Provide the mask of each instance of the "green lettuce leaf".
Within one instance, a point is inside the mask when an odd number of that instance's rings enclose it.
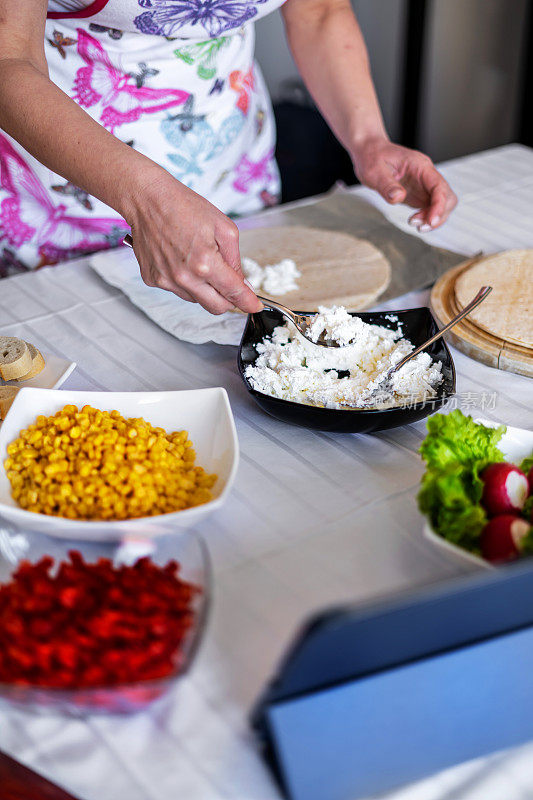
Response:
[[[457,410],[447,415],[437,414],[427,420],[428,433],[420,449],[421,454],[428,465],[418,495],[419,508],[429,519],[434,530],[448,540],[474,553],[479,553],[479,538],[482,530],[487,521],[487,516],[480,503],[483,485],[479,475],[488,464],[506,460],[497,445],[505,431],[505,426],[489,428],[477,423]]]
[[[458,409],[446,415],[437,414],[429,418],[427,422],[428,433],[420,449],[420,453],[427,463],[429,469],[440,469],[452,464],[478,465],[478,473],[488,464],[505,460],[502,451],[496,446],[507,429],[503,425],[496,428],[490,428],[476,422],[470,417],[465,415]]]
[[[520,469],[527,475],[530,469],[533,468],[533,455],[531,455],[523,460],[520,465]]]
[[[479,503],[482,489],[482,481],[468,468],[450,464],[445,470],[428,470],[424,475],[418,497],[419,508],[429,519],[434,530],[448,540],[473,552],[479,553],[479,536],[487,520],[486,512]]]

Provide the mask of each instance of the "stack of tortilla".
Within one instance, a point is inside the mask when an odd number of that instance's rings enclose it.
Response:
[[[533,377],[533,249],[506,251],[477,260],[474,264],[459,265],[446,273],[435,285],[431,297],[432,309],[439,320],[443,325],[456,313],[464,308],[483,285],[491,285],[494,291],[449,335],[452,343],[467,354],[493,366]]]

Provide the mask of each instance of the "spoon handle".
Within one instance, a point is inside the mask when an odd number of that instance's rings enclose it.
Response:
[[[279,311],[280,313],[298,327],[296,315],[292,310],[281,304],[259,295],[257,295],[258,299],[262,302],[265,307],[270,309]]]
[[[400,369],[406,363],[427,348],[427,347],[440,338],[448,331],[456,325],[482,302],[489,295],[492,290],[492,286],[482,286],[472,301],[465,306],[463,310],[433,336],[402,359],[389,371],[389,376]]]

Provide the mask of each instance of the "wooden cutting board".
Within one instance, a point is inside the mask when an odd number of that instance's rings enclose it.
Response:
[[[446,335],[449,342],[458,349],[474,359],[493,367],[533,378],[533,348],[526,345],[520,345],[516,341],[494,333],[467,317]],[[482,262],[476,260],[475,264],[469,259],[446,272],[435,284],[432,290],[430,302],[432,311],[438,322],[443,325],[450,321],[461,309],[456,296],[457,281],[466,271],[475,268],[481,280],[483,273],[480,267]],[[507,310],[502,307],[502,313],[506,314]],[[464,285],[464,279],[460,282]]]
[[[299,288],[286,294],[269,297],[295,310],[314,311],[321,305],[342,305],[351,310],[357,310],[371,305],[387,287],[390,281],[391,271],[389,261],[379,249],[369,242],[344,233],[302,226],[286,226],[273,228],[259,228],[242,231],[240,235],[240,256],[251,258],[262,266],[275,264],[286,258],[293,260],[301,273],[298,279]]]

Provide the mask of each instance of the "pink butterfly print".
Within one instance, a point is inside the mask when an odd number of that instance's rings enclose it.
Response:
[[[124,73],[112,63],[102,44],[82,29],[77,29],[78,37],[77,51],[87,65],[78,69],[74,83],[73,96],[82,107],[88,108],[100,103],[102,107],[100,119],[103,125],[112,132],[120,125],[137,121],[145,113],[153,113],[183,104],[189,96],[188,92],[176,89],[157,89],[144,86],[138,86],[134,76]]]
[[[236,104],[245,116],[248,112],[250,97],[251,93],[254,87],[254,81],[253,68],[249,68],[251,69],[246,73],[237,70],[230,73],[229,80],[230,88],[239,93],[239,96]]]
[[[259,182],[264,183],[270,181],[275,177],[271,162],[273,155],[273,150],[270,150],[263,158],[256,162],[251,161],[246,155],[242,157],[235,170],[236,176],[232,186],[239,192],[244,193],[248,192],[252,185]]]
[[[278,195],[275,195],[265,189],[260,192],[260,197],[262,201],[265,208],[273,207],[279,204],[280,200]]]
[[[4,240],[15,249],[32,240],[41,254],[56,260],[69,257],[73,254],[107,248],[111,245],[119,229],[124,235],[129,229],[125,221],[115,218],[74,217],[66,214],[67,207],[62,204],[56,206],[52,202],[45,188],[33,171],[13,148],[7,139],[0,134],[0,187],[10,195],[0,202],[0,241]]]

